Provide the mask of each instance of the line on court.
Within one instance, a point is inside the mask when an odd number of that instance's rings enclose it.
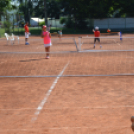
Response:
[[[117,76],[134,76],[134,73],[124,73],[122,74],[104,74],[106,75],[97,74],[91,75],[93,74],[83,75],[70,75],[72,74],[68,75],[62,75],[59,77],[95,77],[93,76],[102,77],[114,76],[112,77]],[[60,75],[36,75],[38,76],[34,75],[36,76],[0,76],[0,78],[40,78],[53,77],[57,77]]]
[[[59,110],[64,109],[113,109],[126,108],[134,108],[134,105],[126,105],[128,106],[124,105],[126,106],[106,106],[96,107],[98,106],[94,107],[58,107],[54,108],[56,107],[52,108],[44,108],[42,109],[53,110],[61,109]],[[36,108],[20,108],[18,109],[0,109],[2,111],[7,111],[16,110],[20,111],[25,110],[36,110]],[[129,94],[128,97],[130,96]]]
[[[116,43],[115,44],[119,45],[121,44],[117,43],[114,39],[112,40]]]
[[[49,52],[51,54],[60,54],[65,53],[63,54],[68,53],[84,53],[95,52],[99,53],[97,52],[134,52],[134,49],[130,49],[132,50],[129,49],[127,50],[89,50],[75,51],[63,51]],[[19,52],[11,51],[13,52],[9,51],[0,51],[0,54],[43,54],[47,53],[43,51],[41,52],[28,52],[30,51],[26,52],[21,51],[23,52],[21,52],[17,51]]]
[[[125,57],[128,58],[134,58],[134,57]]]
[[[79,51],[80,53],[91,52],[133,52],[134,50],[134,49],[130,50],[89,50]]]
[[[35,113],[35,115],[32,119],[31,121],[33,122],[36,121],[38,116],[43,108],[43,107],[51,93],[59,79],[62,75],[67,67],[69,63],[70,62],[68,62],[58,76],[57,76],[52,85],[48,91],[44,98],[39,105]]]
[[[39,132],[38,131],[38,130],[49,129],[56,129],[54,130],[61,129],[82,129],[82,128],[86,129],[90,128],[88,129],[93,128],[91,129],[96,128],[105,128],[103,129],[112,128],[121,128],[119,129],[123,128],[121,129],[126,128],[130,128],[130,126],[111,126],[107,127],[97,126],[92,127],[94,126],[88,127],[82,127],[80,126],[76,127],[78,126],[74,127],[70,127],[66,126],[64,127],[46,127],[35,129],[36,128],[26,129],[1,129],[0,132],[5,131],[5,132],[10,131],[30,131],[31,130]]]

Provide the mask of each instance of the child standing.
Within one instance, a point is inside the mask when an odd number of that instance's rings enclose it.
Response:
[[[44,45],[46,53],[46,59],[47,59],[51,58],[49,57],[50,47],[52,45],[51,42],[51,36],[50,32],[49,32],[45,29],[47,29],[47,26],[44,25],[42,29],[42,32],[41,37],[44,38]]]
[[[99,39],[100,35],[99,27],[95,27],[95,32],[93,28],[93,30],[95,38],[94,39],[94,50],[95,48],[95,44],[97,40],[98,40],[98,41],[100,45],[100,48],[102,48],[101,44],[100,44],[100,37]]]
[[[62,34],[62,30],[61,30],[59,32],[58,30],[59,37],[61,41]]]
[[[28,41],[30,33],[29,30],[29,26],[28,28],[29,23],[27,21],[24,27],[25,31],[25,45],[29,45]]]

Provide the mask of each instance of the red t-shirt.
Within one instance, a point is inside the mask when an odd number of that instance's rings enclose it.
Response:
[[[111,32],[112,31],[108,29],[107,32]]]
[[[96,37],[100,37],[100,31],[94,31],[95,38]]]
[[[29,29],[27,25],[25,25],[24,28],[25,28],[25,32],[29,32]]]

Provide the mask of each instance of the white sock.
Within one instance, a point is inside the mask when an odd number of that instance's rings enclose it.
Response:
[[[94,45],[95,47],[95,44]]]

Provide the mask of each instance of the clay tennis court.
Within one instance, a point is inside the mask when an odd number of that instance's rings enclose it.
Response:
[[[5,38],[0,40],[0,134],[132,134],[133,132],[131,128],[131,117],[134,113],[134,89],[133,91],[134,83],[134,52],[129,50],[133,50],[133,39],[124,39],[118,46],[116,39],[112,44],[109,39],[105,39],[108,43],[102,44],[102,49],[100,50],[99,45],[95,45],[98,47],[94,50],[92,47],[93,45],[90,41],[83,43],[81,52],[77,52],[77,48],[74,41],[74,37],[77,45],[79,42],[79,37],[86,36],[88,35],[65,35],[61,41],[54,36],[52,38],[52,44],[50,58],[49,60],[45,58],[44,48],[42,43],[40,37],[31,37],[29,46],[24,46],[24,37],[20,37],[20,43],[12,45],[8,44]],[[131,37],[134,35],[124,35],[124,37]],[[112,50],[110,51],[104,51],[106,50]]]

